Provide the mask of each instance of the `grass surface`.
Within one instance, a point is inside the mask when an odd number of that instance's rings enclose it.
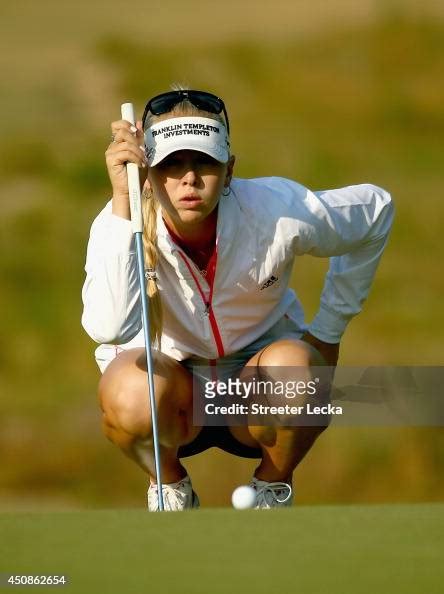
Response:
[[[442,592],[444,536],[444,504],[420,504],[415,505],[339,506],[301,507],[263,512],[212,509],[179,513],[154,514],[129,510],[48,514],[1,514],[0,571],[34,574],[65,573],[70,579],[69,593],[153,592],[156,587],[169,594],[181,593],[206,594],[249,592],[260,594],[274,591],[336,594],[382,592],[410,594]],[[38,591],[50,591],[42,586]]]

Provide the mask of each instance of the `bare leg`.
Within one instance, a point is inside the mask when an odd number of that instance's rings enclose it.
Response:
[[[294,470],[312,446],[325,427],[302,426],[298,427],[290,426],[251,426],[247,427],[230,427],[231,432],[240,443],[262,449],[262,459],[255,472],[255,476],[259,479],[271,482],[276,481],[290,482]],[[248,362],[246,367],[259,369],[263,367],[298,367],[306,369],[305,376],[310,378],[311,374],[310,367],[325,365],[324,361],[316,349],[303,341],[286,339],[278,341],[267,346],[258,353]]]
[[[108,366],[101,379],[98,392],[103,415],[103,428],[105,435],[146,472],[150,475],[151,480],[155,482],[154,452],[147,377],[144,349],[138,348],[122,352]],[[178,481],[187,474],[177,456],[179,446],[191,442],[198,434],[201,428],[192,426],[192,377],[178,362],[157,351],[154,355],[154,382],[157,411],[162,468],[164,484]]]

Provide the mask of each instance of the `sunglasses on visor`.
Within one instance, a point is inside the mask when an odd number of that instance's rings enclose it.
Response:
[[[186,100],[199,109],[210,113],[219,114],[223,112],[226,123],[227,131],[229,136],[229,120],[223,100],[212,94],[204,91],[188,90],[177,90],[158,95],[149,100],[145,108],[142,119],[143,129],[145,129],[145,124],[148,113],[155,115],[161,115],[169,112],[178,104]]]

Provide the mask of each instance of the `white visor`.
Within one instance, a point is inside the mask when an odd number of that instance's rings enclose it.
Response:
[[[221,163],[227,163],[229,159],[229,142],[225,126],[219,121],[207,118],[197,117],[178,117],[161,121],[149,127],[145,132],[145,141],[146,153],[149,166],[155,166],[171,153],[181,150],[193,150],[206,153]]]

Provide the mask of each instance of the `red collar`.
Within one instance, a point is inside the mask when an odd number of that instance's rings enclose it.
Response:
[[[184,240],[184,239],[180,237],[172,230],[164,219],[162,219],[168,232],[171,237],[176,244],[187,252],[198,251]],[[216,243],[216,237],[214,237],[213,242],[211,246],[211,251],[210,258],[214,250]]]
[[[201,272],[206,276],[207,281],[211,284],[214,278],[216,257],[216,237],[215,237],[212,244],[211,249],[206,258],[205,267],[205,272],[201,268]],[[166,228],[170,236],[173,240],[175,244],[179,246],[185,253],[189,257],[192,259],[195,264],[199,267],[198,263],[194,260],[192,254],[197,251],[184,240],[177,235],[168,225],[164,218],[163,220]]]

